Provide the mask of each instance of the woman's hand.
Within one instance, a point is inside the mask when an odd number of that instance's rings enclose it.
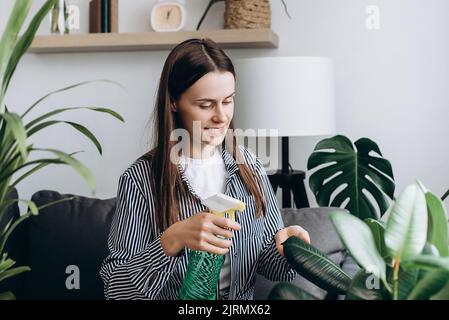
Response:
[[[297,225],[293,225],[288,227],[287,227],[278,231],[275,236],[276,246],[279,252],[283,257],[284,255],[284,249],[282,243],[286,241],[289,237],[294,236],[295,236],[307,243],[310,244],[310,239],[309,235],[307,231],[301,227]]]
[[[241,225],[230,219],[219,217],[208,212],[200,212],[187,219],[174,224],[164,231],[161,237],[161,245],[166,255],[173,256],[178,255],[181,250],[185,248],[189,248],[193,250],[205,251],[216,254],[223,255],[229,252],[229,248],[232,243],[230,239],[233,237],[232,230],[241,230]],[[228,239],[222,239],[217,236],[224,237]]]

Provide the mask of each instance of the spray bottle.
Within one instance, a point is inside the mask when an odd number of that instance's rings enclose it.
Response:
[[[217,286],[219,279],[221,269],[225,259],[225,255],[218,255],[203,251],[190,250],[188,257],[188,264],[183,284],[178,297],[179,300],[217,300]],[[245,203],[223,194],[216,194],[202,201],[205,206],[209,208],[210,212],[218,216],[228,218],[235,221],[235,211],[245,211]]]

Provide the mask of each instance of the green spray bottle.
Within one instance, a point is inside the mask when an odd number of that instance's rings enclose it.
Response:
[[[220,276],[220,272],[224,262],[225,256],[202,251],[191,250],[188,255],[188,264],[184,280],[178,296],[178,300],[217,300],[217,286]],[[209,208],[210,212],[218,216],[229,218],[235,221],[235,211],[245,211],[245,204],[241,201],[223,194],[216,194],[202,201],[205,206]]]

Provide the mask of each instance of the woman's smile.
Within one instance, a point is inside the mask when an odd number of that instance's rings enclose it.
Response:
[[[222,126],[220,127],[205,127],[204,130],[208,135],[213,136],[222,136],[226,133],[227,127],[228,126]]]

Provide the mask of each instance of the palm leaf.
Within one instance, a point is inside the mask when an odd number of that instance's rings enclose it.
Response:
[[[34,16],[27,29],[24,33],[20,38],[15,47],[8,62],[7,68],[5,73],[3,76],[3,80],[2,93],[3,95],[6,91],[10,81],[19,62],[22,57],[26,52],[31,44],[40,25],[42,21],[46,16],[50,10],[58,0],[47,0],[45,3]]]
[[[1,273],[0,274],[0,282],[6,279],[31,270],[29,267],[25,266],[20,266],[22,267],[18,267],[11,269],[10,269]]]
[[[307,169],[311,170],[323,165],[309,177],[310,187],[319,205],[324,206],[340,207],[346,199],[350,199],[345,208],[356,216],[362,219],[378,217],[375,208],[363,191],[370,193],[374,199],[382,215],[388,209],[388,199],[385,194],[393,200],[395,187],[393,174],[390,162],[384,159],[376,143],[366,138],[361,138],[354,143],[357,149],[355,150],[350,140],[346,136],[339,135],[320,141],[315,148],[308,160]],[[331,201],[331,197],[337,189],[347,185],[344,189],[339,191]],[[376,153],[382,157],[375,157],[368,154],[372,152]]]
[[[35,164],[38,164],[30,170],[25,173],[16,179],[11,185],[12,188],[16,187],[19,183],[27,177],[47,166],[51,164],[66,164],[66,163],[58,158],[49,158],[47,159],[43,158],[45,159],[40,159],[28,162],[19,168],[22,169],[27,166]],[[68,155],[72,156],[76,154],[80,152],[75,152]]]
[[[14,294],[11,292],[10,291],[6,292],[0,293],[0,300],[15,300],[16,298]]]
[[[11,268],[11,267],[15,265],[16,262],[14,260],[7,258],[9,259],[6,259],[0,263],[0,274]]]
[[[48,149],[36,148],[35,151],[41,151],[53,153],[55,155],[63,162],[71,167],[83,177],[93,192],[95,192],[95,180],[90,170],[82,163],[78,160],[72,156],[66,153],[59,150],[53,149]]]
[[[17,114],[8,112],[6,113],[0,114],[0,116],[4,119],[7,124],[8,128],[9,129],[18,145],[19,150],[23,160],[27,160],[26,159],[28,155],[26,142],[27,136],[25,128],[23,125],[22,120]],[[4,150],[3,152],[8,152],[8,150]]]
[[[110,80],[102,79],[97,80],[85,81],[84,81],[53,91],[47,94],[39,99],[34,103],[23,113],[21,117],[23,118],[41,102],[51,96],[55,94],[75,88],[81,86],[89,84],[96,82],[103,82],[115,84],[123,89],[125,89],[120,83]],[[120,120],[123,121],[123,119]]]
[[[102,148],[100,143],[95,136],[89,129],[84,126],[73,122],[67,121],[51,120],[53,121],[48,121],[40,123],[40,124],[33,127],[33,128],[28,131],[28,135],[29,137],[33,135],[34,133],[47,127],[52,126],[56,124],[63,123],[67,124],[71,126],[80,132],[84,135],[90,140],[91,140],[97,149],[100,155],[102,154]]]
[[[344,294],[349,287],[351,279],[347,274],[328,257],[323,253],[317,249],[301,240],[297,237],[291,237],[283,244],[286,258],[290,265],[300,274],[308,280],[327,291],[337,294]]]
[[[42,129],[43,128],[34,129],[33,125],[34,126],[38,125],[40,122],[53,116],[64,112],[69,111],[80,109],[84,109],[93,111],[98,112],[110,114],[112,116],[123,122],[124,122],[124,119],[117,113],[112,110],[106,108],[96,107],[70,107],[68,108],[62,108],[51,111],[33,120],[27,124],[25,126],[26,129],[32,131],[32,133],[34,133]]]
[[[11,14],[8,20],[6,27],[2,36],[0,40],[0,79],[4,78],[5,70],[7,69],[8,63],[12,54],[17,37],[28,14],[32,1],[30,0],[16,0]],[[0,113],[3,113],[3,105],[4,91],[5,84],[3,81],[0,87]]]

